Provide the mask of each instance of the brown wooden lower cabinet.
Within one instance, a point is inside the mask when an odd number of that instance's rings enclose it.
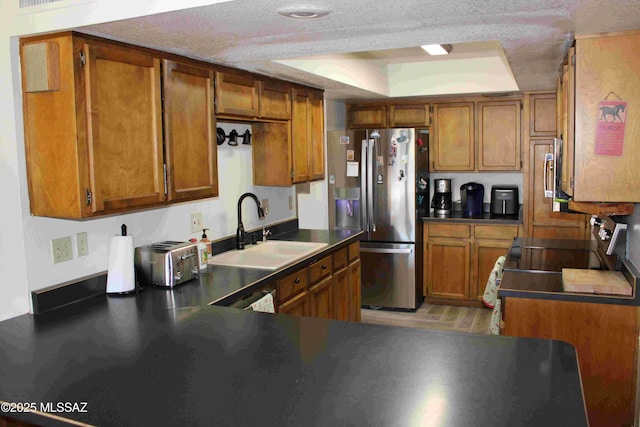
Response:
[[[361,322],[361,263],[359,259],[357,259],[349,264],[347,268],[347,278],[349,297],[348,301],[349,309],[349,315],[347,320]]]
[[[424,223],[424,280],[423,287],[428,303],[440,303],[470,305],[480,305],[488,279],[498,257],[506,254],[513,241],[520,234],[520,226],[516,225],[465,224],[459,222],[455,224],[435,223]]]
[[[328,277],[310,288],[309,290],[311,313],[311,317],[330,319],[334,318],[333,294],[334,294],[333,290],[335,279],[332,277]]]
[[[310,309],[309,292],[305,290],[288,300],[279,305],[278,309],[278,313],[293,315],[298,316],[309,316],[311,312]]]
[[[292,315],[342,320],[360,321],[361,317],[360,313],[361,299],[360,293],[361,283],[360,274],[359,241],[346,247],[341,248],[322,258],[312,260],[308,266],[296,271],[277,281],[277,312]]]
[[[469,299],[470,245],[468,240],[456,239],[437,239],[428,242],[426,252],[428,255],[427,270],[428,284],[428,295],[435,297],[461,299]]]
[[[638,351],[638,307],[606,304],[544,300],[507,297],[502,301],[503,311],[504,334],[510,336],[553,339],[568,342],[576,348],[590,426],[633,426],[636,397],[637,359]]]

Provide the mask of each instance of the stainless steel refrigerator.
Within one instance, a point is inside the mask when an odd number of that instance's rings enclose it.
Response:
[[[379,130],[335,131],[328,133],[329,218],[331,228],[359,228],[366,232],[361,241],[362,303],[363,307],[415,310],[422,303],[422,213],[428,210],[429,189],[428,164],[428,129],[380,129]]]

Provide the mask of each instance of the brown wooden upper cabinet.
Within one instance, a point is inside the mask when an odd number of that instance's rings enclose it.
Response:
[[[289,120],[291,116],[291,99],[292,87],[288,84],[267,79],[260,79],[251,74],[232,70],[215,72],[216,84],[216,116],[221,117],[259,119]]]
[[[473,101],[463,103],[434,103],[434,128],[431,153],[432,161],[430,171],[475,171],[474,105]]]
[[[361,105],[355,104],[350,104],[347,108],[347,123],[349,128],[354,129],[362,129],[383,128],[387,128],[387,107],[384,105],[369,105],[365,104]]]
[[[297,87],[293,89],[291,115],[291,122],[257,122],[252,124],[254,136],[253,141],[253,181],[255,185],[274,186],[290,186],[297,183],[324,179],[324,104],[322,91]]]
[[[82,218],[165,203],[163,164],[162,113],[160,59],[150,54],[118,46],[87,40],[69,33],[22,39],[20,43],[21,49],[26,156],[31,211],[33,215],[66,218]],[[47,72],[53,69],[59,73],[60,87],[42,88],[28,83],[27,74]],[[55,47],[48,56],[37,55],[37,51],[42,44]]]
[[[575,117],[575,137],[564,133],[563,159],[563,190],[572,195],[576,202],[640,202],[640,186],[629,184],[640,181],[640,146],[636,143],[640,137],[640,110],[632,105],[640,96],[640,80],[629,77],[640,75],[640,32],[576,38],[574,58],[570,50],[562,93],[566,98],[562,103],[567,106],[567,122]]]
[[[324,151],[325,128],[324,123],[324,97],[322,91],[312,91],[309,99],[311,112],[310,121],[310,143],[308,163],[309,163],[309,181],[323,180],[325,176]]]
[[[521,139],[520,130],[521,102],[516,100],[502,102],[498,101],[478,102],[478,171],[517,171],[521,169],[521,158],[520,143]]]
[[[292,127],[293,177],[293,183],[320,180],[324,179],[324,118],[323,95],[321,91],[293,88]]]
[[[408,127],[424,127],[430,125],[430,115],[429,104],[425,103],[419,103],[417,104],[394,104],[389,106],[389,127],[395,128]]]
[[[215,83],[216,115],[223,115],[257,117],[259,112],[259,81],[253,76],[247,73],[228,71],[215,71]]]
[[[292,89],[290,85],[278,82],[266,80],[264,81],[259,81],[259,117],[272,119],[289,120],[291,117],[291,109],[292,105],[291,100]]]
[[[531,94],[529,98],[529,108],[530,112],[529,125],[529,136],[534,137],[552,137],[556,135],[556,102],[557,104],[556,96],[552,93],[545,93],[541,94]]]
[[[189,64],[163,60],[164,110],[165,142],[167,170],[167,187],[169,200],[184,200],[218,196],[217,157],[216,130],[213,108],[214,75],[212,69]]]

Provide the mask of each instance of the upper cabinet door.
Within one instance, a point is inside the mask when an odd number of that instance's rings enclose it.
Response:
[[[545,94],[532,94],[530,97],[530,103],[529,108],[530,112],[529,123],[529,136],[534,137],[555,136],[557,128],[556,117],[556,105],[557,101],[555,95],[551,93]]]
[[[260,81],[259,86],[259,117],[264,118],[287,120],[291,119],[291,95],[292,89],[290,85],[268,81]]]
[[[389,126],[393,128],[408,127],[422,127],[430,125],[430,119],[429,104],[409,104],[403,105],[401,104],[389,106]]]
[[[494,170],[519,171],[521,167],[520,143],[521,137],[520,127],[521,107],[521,101],[517,101],[478,102],[478,109],[479,138],[478,145],[478,170],[485,171]]]
[[[215,141],[215,117],[213,113],[213,70],[171,61],[163,60],[165,118],[164,122],[165,130],[168,197],[172,200],[183,200],[218,196],[217,164],[217,145]]]
[[[309,156],[311,131],[310,127],[311,119],[310,94],[308,90],[293,89],[292,126],[293,181],[293,183],[309,181],[309,173],[308,162]]]
[[[474,108],[474,102],[434,104],[434,125],[433,152],[432,171],[473,171],[475,167]]]
[[[352,129],[362,129],[383,128],[387,128],[387,110],[385,105],[348,105],[348,127]]]
[[[323,180],[325,175],[324,156],[324,140],[325,136],[324,129],[324,100],[323,93],[319,91],[313,91],[310,97],[310,141],[308,165],[309,169],[309,180]]]
[[[227,115],[235,115],[253,117],[257,117],[259,112],[258,94],[259,92],[259,82],[251,76],[247,74],[239,73],[215,71],[216,89],[216,114]]]
[[[160,82],[160,62],[158,58],[137,51],[101,44],[86,44],[84,49],[87,59],[85,70],[88,87],[86,91],[87,130],[90,182],[93,195],[92,206],[93,213],[102,213],[121,209],[151,205],[163,202],[165,198],[164,187]]]

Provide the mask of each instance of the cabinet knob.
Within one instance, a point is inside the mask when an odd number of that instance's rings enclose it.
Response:
[[[300,279],[298,278],[297,277],[294,281],[295,284],[299,284],[300,283]]]
[[[322,270],[326,270],[327,268],[327,266],[328,265],[324,264],[321,266]]]

